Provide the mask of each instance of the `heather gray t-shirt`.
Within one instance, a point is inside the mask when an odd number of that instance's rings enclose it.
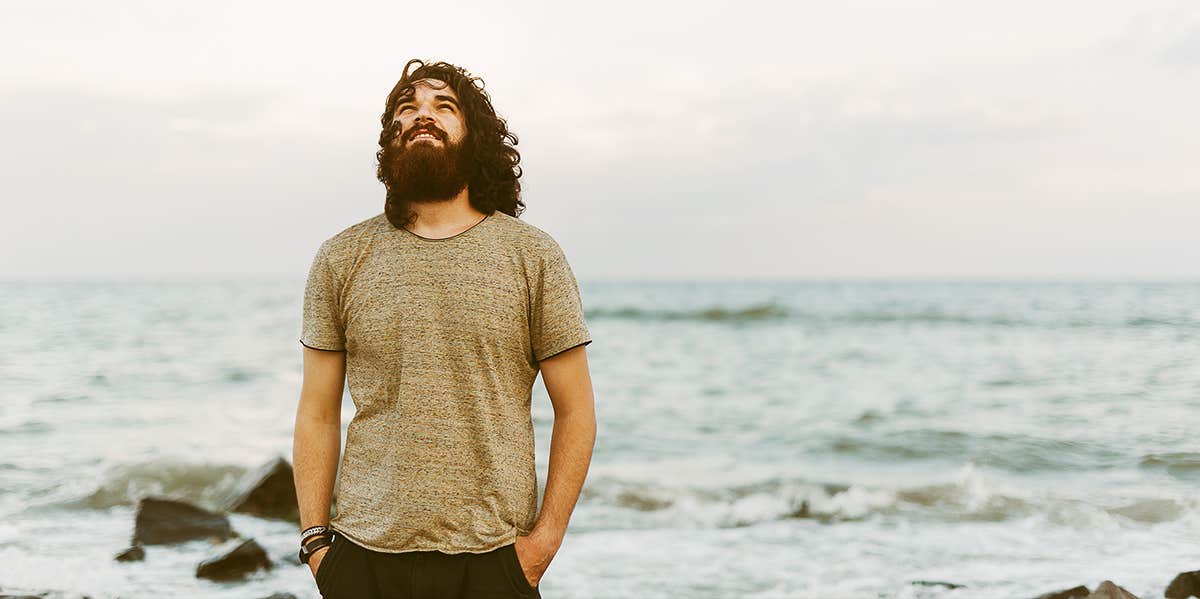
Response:
[[[538,492],[530,402],[539,361],[591,341],[576,280],[560,246],[546,231],[497,210],[466,231],[444,239],[429,239],[392,225],[383,213],[348,227],[322,243],[312,263],[304,294],[301,343],[312,348],[346,352],[348,390],[357,409],[349,428],[337,478],[336,511],[329,525],[359,545],[381,552],[429,551],[483,553],[515,541],[516,536],[529,534],[536,520]]]

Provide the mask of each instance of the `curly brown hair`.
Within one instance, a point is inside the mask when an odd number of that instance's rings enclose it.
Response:
[[[462,68],[443,61],[428,63],[419,59],[411,59],[405,66],[401,77],[388,95],[381,119],[380,149],[376,153],[378,179],[387,187],[383,166],[384,149],[394,138],[402,133],[399,122],[392,122],[398,99],[414,93],[414,82],[423,79],[434,79],[447,83],[457,95],[465,117],[466,131],[462,151],[472,158],[468,179],[469,201],[480,213],[491,214],[495,209],[517,218],[526,208],[520,197],[520,155],[514,146],[518,144],[517,136],[509,131],[506,121],[497,115],[481,79],[473,76]],[[395,197],[389,189],[385,210],[388,219],[397,227],[405,226],[413,217],[408,203]],[[414,64],[418,67],[410,72]]]

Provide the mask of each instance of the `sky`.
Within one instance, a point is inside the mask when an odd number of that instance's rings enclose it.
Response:
[[[1200,279],[1200,2],[1112,1],[704,2],[189,2],[80,2],[8,0],[0,26],[0,166],[4,218],[0,220],[0,278],[302,278],[322,240],[383,210],[384,190],[375,177],[375,151],[384,100],[410,58],[451,61],[483,79],[494,106],[520,140],[524,218],[560,242],[578,279]]]

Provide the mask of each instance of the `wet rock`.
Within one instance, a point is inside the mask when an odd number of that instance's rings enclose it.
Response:
[[[0,588],[0,599],[91,599],[90,596],[56,591],[20,591],[13,589],[6,589]]]
[[[140,501],[136,518],[133,544],[168,544],[204,538],[214,539],[219,542],[238,536],[232,529],[228,520],[224,515],[208,511],[185,502],[167,498],[146,497]]]
[[[1139,599],[1139,598],[1111,581],[1105,580],[1099,585],[1095,591],[1086,597],[1086,599]]]
[[[809,503],[806,499],[801,501],[801,505],[790,512],[787,517],[800,519],[813,517],[810,508]]]
[[[1177,575],[1168,586],[1164,594],[1167,599],[1185,599],[1191,597],[1200,597],[1200,570],[1195,571],[1184,572]]]
[[[963,588],[965,585],[950,582],[926,580],[914,580],[909,583],[911,584],[925,586],[942,586],[951,589]]]
[[[299,522],[299,514],[292,465],[281,457],[277,457],[245,477],[239,484],[228,506],[228,511],[253,515],[261,517],[289,520]]]
[[[144,560],[145,556],[145,552],[143,546],[139,544],[134,544],[133,546],[116,555],[114,559],[121,562],[140,561]]]
[[[1080,585],[1069,589],[1043,594],[1034,599],[1080,599],[1088,597],[1091,593],[1087,586]]]
[[[221,581],[239,580],[260,569],[270,569],[272,565],[264,549],[253,539],[247,539],[230,547],[216,556],[205,560],[198,565],[196,575],[199,578]]]

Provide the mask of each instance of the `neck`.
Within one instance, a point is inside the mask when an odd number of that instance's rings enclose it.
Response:
[[[440,237],[453,234],[476,223],[486,215],[474,208],[469,202],[469,188],[465,187],[457,195],[449,200],[433,202],[414,201],[409,205],[415,214],[415,218],[406,228],[415,233],[428,237]]]

